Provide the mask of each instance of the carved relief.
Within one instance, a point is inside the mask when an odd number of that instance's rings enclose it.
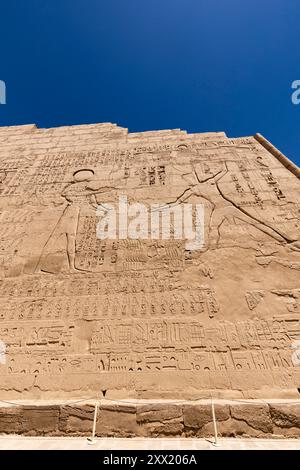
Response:
[[[172,398],[184,389],[197,397],[201,389],[240,390],[243,394],[249,387],[273,391],[280,383],[288,390],[299,388],[299,371],[292,361],[292,342],[300,339],[300,298],[299,281],[300,259],[300,204],[299,179],[253,137],[230,139],[222,133],[190,134],[177,130],[129,134],[126,129],[106,123],[103,128],[95,126],[23,130],[21,125],[18,145],[5,129],[0,136],[0,340],[5,346],[5,362],[0,361],[0,398],[39,397],[99,396],[101,390],[113,390],[116,396],[144,392],[151,398],[151,392]],[[117,201],[124,194],[130,202],[158,203],[168,207],[184,204],[203,204],[205,214],[204,227],[205,237],[203,249],[191,251],[181,239],[97,239],[96,228],[99,220],[96,207]],[[174,223],[170,231],[174,236]]]
[[[257,307],[264,296],[264,293],[261,291],[252,291],[246,293],[246,299],[249,309],[252,310],[256,308]]]

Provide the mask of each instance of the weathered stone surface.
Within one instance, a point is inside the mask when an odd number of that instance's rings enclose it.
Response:
[[[137,422],[139,425],[139,432],[145,436],[161,436],[180,435],[183,431],[184,428],[183,423],[182,406],[167,404],[157,404],[153,405],[143,405],[137,406]]]
[[[184,425],[189,428],[201,429],[204,425],[213,421],[212,414],[212,408],[210,404],[203,405],[187,405],[183,406],[183,413]],[[230,418],[229,405],[215,405],[215,415],[217,421],[224,421]]]
[[[27,434],[34,435],[39,435],[56,433],[58,428],[59,419],[59,415],[60,411],[59,406],[41,406],[37,407],[27,406],[23,406],[22,409],[22,413],[21,417],[22,423],[22,431]]]
[[[214,435],[211,406],[208,402],[186,405],[174,405],[167,401],[162,401],[153,405],[124,405],[102,404],[98,410],[96,426],[96,436],[111,436],[126,437],[139,436],[143,437],[170,436],[202,437],[206,438]],[[273,402],[262,404],[249,400],[246,404],[234,403],[215,403],[215,411],[218,435],[226,437],[242,436],[247,437],[300,437],[299,413],[300,405],[287,403],[283,404]],[[93,427],[94,405],[78,404],[76,406],[56,405],[5,407],[0,407],[0,434],[52,435],[91,436]]]
[[[12,434],[17,434],[21,432],[22,432],[22,426],[21,417],[18,409],[13,408],[1,407],[0,410],[0,435],[1,433]]]
[[[100,408],[101,410],[127,413],[131,414],[135,414],[136,412],[136,407],[134,404],[130,405],[132,404],[125,405],[127,404],[118,405],[120,404],[108,404],[104,403],[106,404],[100,404]]]
[[[176,419],[182,419],[182,407],[178,405],[171,405],[167,406],[158,404],[156,405],[142,405],[137,407],[137,422],[140,423],[163,422]]]
[[[59,424],[59,431],[63,433],[69,434],[85,433],[89,433],[91,432],[94,415],[94,406],[90,405],[78,405],[76,406],[62,406],[60,411]]]
[[[300,405],[294,404],[285,404],[281,405],[275,404],[270,404],[269,407],[272,420],[275,425],[281,428],[289,428],[294,427],[300,429]]]
[[[153,437],[176,436],[181,436],[184,430],[183,422],[180,420],[175,420],[173,421],[167,421],[163,423],[159,422],[154,423],[143,423],[143,427],[139,429],[139,433],[144,437]]]
[[[190,134],[180,129],[133,133],[112,123],[45,129],[28,126],[0,127],[0,400],[58,400],[62,403],[81,398],[93,401],[100,398],[196,399],[209,396],[227,397],[297,397],[300,380],[299,352],[300,330],[300,191],[299,170],[262,137],[229,138],[222,132]],[[103,406],[97,432],[118,433],[118,423],[125,433],[152,432],[175,434],[186,427],[193,432],[211,425],[210,409],[204,406],[134,407],[124,405]],[[93,418],[93,408],[74,405],[49,412],[25,409],[23,418],[15,421],[14,414],[0,417],[13,428],[31,432],[89,432]],[[271,432],[272,426],[288,429],[298,426],[297,417],[278,408],[272,409],[272,421],[268,409],[262,405],[255,416],[250,409],[232,406],[232,419],[262,433]],[[115,237],[99,238],[96,231],[115,215]],[[228,408],[216,406],[217,417],[222,423],[230,419]],[[138,208],[145,216],[140,226],[132,213]],[[164,238],[155,223],[155,213],[164,223]],[[194,230],[198,233],[194,241],[189,238]],[[130,220],[125,219],[125,200]]]
[[[266,433],[271,433],[273,429],[273,425],[270,414],[269,408],[267,404],[235,404],[230,406],[231,417],[236,420],[245,422],[249,426],[257,430],[260,430]]]
[[[137,435],[137,429],[136,414],[131,411],[132,410],[126,412],[118,410],[119,409],[113,410],[101,409],[98,416],[96,431],[97,435],[102,436],[114,436],[116,435],[124,437],[132,436]]]

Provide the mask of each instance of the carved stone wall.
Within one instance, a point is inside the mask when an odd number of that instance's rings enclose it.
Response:
[[[113,397],[198,397],[203,391],[245,396],[297,396],[300,385],[300,354],[297,349],[300,332],[300,185],[297,169],[260,136],[231,139],[223,133],[190,134],[179,130],[132,133],[112,123],[44,129],[28,126],[0,128],[0,349],[0,399],[38,399],[99,396],[104,392]],[[101,240],[96,237],[97,216],[96,209],[101,204],[117,202],[120,195],[126,195],[129,202],[180,204],[203,204],[205,209],[205,244],[200,250],[188,251],[183,240]]]

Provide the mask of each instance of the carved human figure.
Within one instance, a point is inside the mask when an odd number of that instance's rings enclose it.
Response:
[[[298,238],[289,235],[285,233],[273,226],[268,222],[262,220],[251,214],[245,209],[239,206],[227,196],[218,183],[230,172],[230,162],[219,162],[219,169],[209,173],[208,175],[200,175],[193,165],[192,180],[189,180],[190,185],[176,200],[169,203],[169,206],[184,202],[194,195],[208,201],[211,207],[211,213],[209,223],[207,226],[207,231],[208,247],[213,248],[218,246],[220,235],[219,231],[222,224],[225,220],[233,223],[235,218],[240,220],[252,226],[280,242],[284,242],[296,250],[300,249]],[[187,180],[186,175],[182,177]]]
[[[97,195],[115,189],[110,187],[100,187],[92,181],[94,177],[94,171],[90,169],[77,170],[73,175],[73,181],[66,186],[61,195],[66,200],[66,205],[61,215],[47,241],[43,249],[37,268],[37,270],[49,272],[57,272],[57,266],[58,260],[61,256],[61,244],[63,244],[63,250],[67,254],[68,268],[68,272],[76,272],[80,271],[75,265],[76,241],[76,236],[80,212],[85,208],[89,210],[92,208],[97,209]]]

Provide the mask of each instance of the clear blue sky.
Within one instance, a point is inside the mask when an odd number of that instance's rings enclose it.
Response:
[[[0,105],[0,125],[35,123],[40,127],[99,122],[114,122],[133,131],[170,128],[181,128],[193,132],[215,131],[224,130],[230,137],[262,133],[290,158],[300,165],[300,106],[293,105],[291,99],[291,83],[300,78],[300,0],[38,0],[2,0],[0,8],[0,80],[5,80],[7,87],[7,105]]]

